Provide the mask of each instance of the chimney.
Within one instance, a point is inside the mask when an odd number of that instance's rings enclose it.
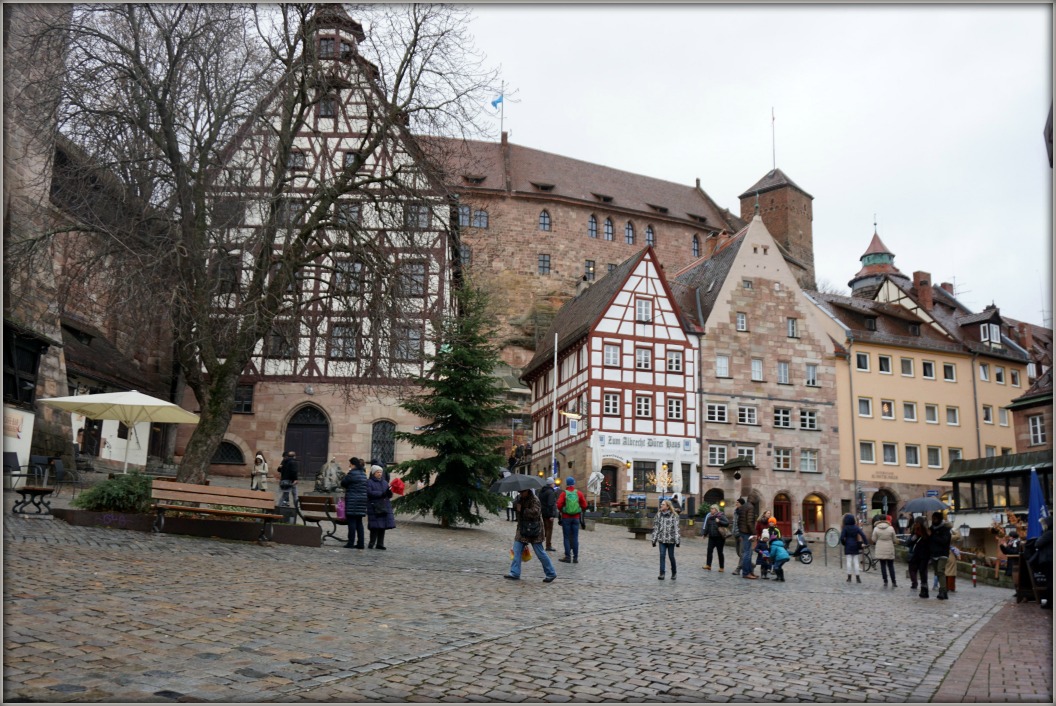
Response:
[[[913,287],[915,296],[918,302],[923,309],[930,312],[933,307],[933,294],[930,273],[919,271],[913,272]]]
[[[952,284],[948,282],[944,282],[940,284],[941,288],[952,296],[954,293],[954,289]]]
[[[1033,338],[1031,326],[1026,323],[1021,322],[1016,324],[1015,329],[1018,344],[1030,353],[1033,348]]]

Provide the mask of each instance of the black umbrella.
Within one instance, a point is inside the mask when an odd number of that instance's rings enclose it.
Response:
[[[902,511],[909,513],[921,513],[925,514],[937,511],[949,510],[949,506],[937,498],[928,496],[915,498],[909,501],[903,506]]]
[[[493,483],[490,488],[490,492],[503,493],[528,489],[541,489],[545,484],[545,480],[541,477],[523,474],[512,474]]]

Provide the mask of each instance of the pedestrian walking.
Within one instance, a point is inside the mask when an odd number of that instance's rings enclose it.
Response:
[[[556,578],[556,571],[543,545],[545,534],[541,502],[529,489],[521,490],[515,505],[518,519],[516,527],[513,548],[513,557],[510,569],[504,578],[519,581],[521,572],[522,554],[526,545],[531,545],[535,555],[544,570],[543,582],[550,583]]]
[[[930,557],[930,552],[928,546],[928,530],[923,517],[914,517],[909,536],[906,541],[906,545],[909,549],[909,576],[911,583],[911,590],[917,590],[919,581],[920,591],[919,596],[923,598],[929,598],[927,575],[927,568]]]
[[[368,509],[367,478],[363,461],[357,457],[351,457],[349,461],[350,467],[348,471],[340,480],[340,486],[344,488],[345,516],[348,529],[348,537],[345,548],[364,549],[364,528],[363,519],[367,514]]]
[[[897,583],[894,566],[895,552],[895,543],[896,532],[886,518],[879,521],[874,525],[871,535],[872,543],[875,547],[874,554],[880,565],[884,588],[888,587],[888,580],[889,574],[892,587],[897,589]]]
[[[860,571],[860,554],[863,548],[868,545],[868,541],[863,531],[858,525],[854,515],[849,513],[844,516],[843,526],[839,542],[844,546],[844,552],[847,575],[847,582],[851,582],[852,574],[852,566],[855,581],[861,584]]]
[[[380,550],[386,550],[385,541],[385,531],[396,527],[390,500],[393,493],[383,476],[384,470],[380,465],[371,465],[371,474],[367,481],[368,515],[368,548],[376,548]]]
[[[708,538],[707,555],[706,563],[703,568],[711,571],[714,552],[718,554],[719,572],[724,572],[724,547],[730,523],[728,519],[717,504],[712,504],[711,509],[705,520],[702,534]]]
[[[652,547],[660,547],[660,565],[659,580],[665,580],[665,559],[670,558],[672,581],[677,579],[677,567],[675,557],[675,548],[680,546],[680,526],[678,513],[668,499],[661,501],[658,511],[654,517],[653,528],[651,536]]]
[[[934,566],[935,575],[944,577],[946,564],[950,553],[951,539],[950,527],[945,521],[941,511],[937,511],[932,514],[932,523],[929,529],[929,543],[931,560]],[[939,585],[937,600],[948,600],[948,593],[944,583]]]
[[[280,496],[279,507],[291,507],[291,496],[292,498],[292,507],[297,508],[299,503],[298,490],[299,465],[294,451],[288,450],[279,467],[280,482],[279,480]]]
[[[583,519],[582,514],[586,504],[585,496],[575,486],[575,478],[570,476],[566,479],[565,490],[558,495],[557,502],[557,507],[561,515],[560,521],[563,533],[564,549],[564,555],[559,561],[566,563],[578,563],[579,547],[579,533]]]
[[[558,517],[557,496],[554,479],[550,477],[546,480],[546,484],[539,492],[538,499],[541,506],[545,537],[545,547],[546,551],[556,551],[552,544],[552,539],[554,520]]]
[[[736,501],[737,505],[734,514],[734,524],[740,544],[740,550],[741,554],[739,568],[735,573],[746,579],[757,579],[758,577],[753,573],[751,557],[753,544],[753,540],[756,535],[754,531],[755,521],[755,507],[742,496]]]
[[[251,490],[268,491],[267,487],[268,465],[262,451],[257,451],[255,455],[253,468],[251,470]]]

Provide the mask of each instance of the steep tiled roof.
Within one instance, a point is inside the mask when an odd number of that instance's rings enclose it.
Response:
[[[762,179],[738,197],[741,199],[761,193],[777,189],[784,186],[791,186],[810,198],[814,198],[790,179],[779,169],[776,168],[765,175]]]
[[[164,397],[166,392],[164,383],[158,375],[141,370],[137,364],[119,351],[102,332],[87,324],[64,316],[62,322],[62,333],[67,371],[122,389],[135,389],[147,394]]]
[[[666,217],[697,222],[702,228],[736,230],[744,225],[743,221],[719,206],[701,189],[628,172],[510,143],[504,156],[502,143],[420,136],[419,141],[426,152],[442,165],[447,183],[452,187],[488,190],[506,190],[508,177],[510,190],[521,195],[535,195],[574,200],[616,210],[632,210],[654,218]]]
[[[645,248],[626,260],[580,294],[563,305],[547,332],[543,337],[534,356],[522,372],[522,380],[529,381],[540,368],[552,361],[554,354],[554,339],[556,331],[558,339],[557,350],[561,351],[588,333],[593,325],[603,314],[630,275],[649,249]]]
[[[1042,402],[1046,402],[1051,406],[1052,394],[1052,371],[1050,367],[1039,377],[1034,382],[1023,395],[1013,400],[1008,406],[1011,409],[1035,406]]]
[[[910,347],[954,352],[963,350],[959,341],[942,335],[911,312],[899,306],[863,298],[811,291],[810,295],[825,310],[850,330],[854,340],[889,345],[900,345]],[[920,335],[911,335],[907,324],[920,324]],[[865,320],[875,318],[876,331],[866,328]]]
[[[700,326],[705,324],[715,304],[743,241],[747,229],[743,229],[729,242],[708,259],[699,261],[676,274],[671,280],[689,290],[699,290],[701,312],[697,312],[697,305],[694,298],[687,302],[684,309],[686,316]],[[695,321],[699,316],[703,316],[702,321]]]

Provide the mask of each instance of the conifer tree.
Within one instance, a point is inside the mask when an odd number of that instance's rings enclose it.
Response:
[[[498,348],[491,343],[494,326],[488,312],[486,294],[466,284],[456,293],[458,314],[445,321],[441,338],[443,344],[430,359],[429,374],[416,380],[423,392],[400,405],[406,410],[430,421],[416,432],[396,432],[396,438],[433,452],[432,456],[402,463],[398,468],[408,485],[408,493],[394,502],[394,509],[401,513],[432,514],[444,528],[459,524],[476,525],[484,521],[481,511],[495,513],[506,506],[508,498],[489,491],[489,486],[499,478],[506,459],[501,445],[504,435],[500,432],[514,407],[504,401],[504,389],[491,372],[500,361]],[[426,484],[423,489],[414,491],[411,484],[420,481]]]

